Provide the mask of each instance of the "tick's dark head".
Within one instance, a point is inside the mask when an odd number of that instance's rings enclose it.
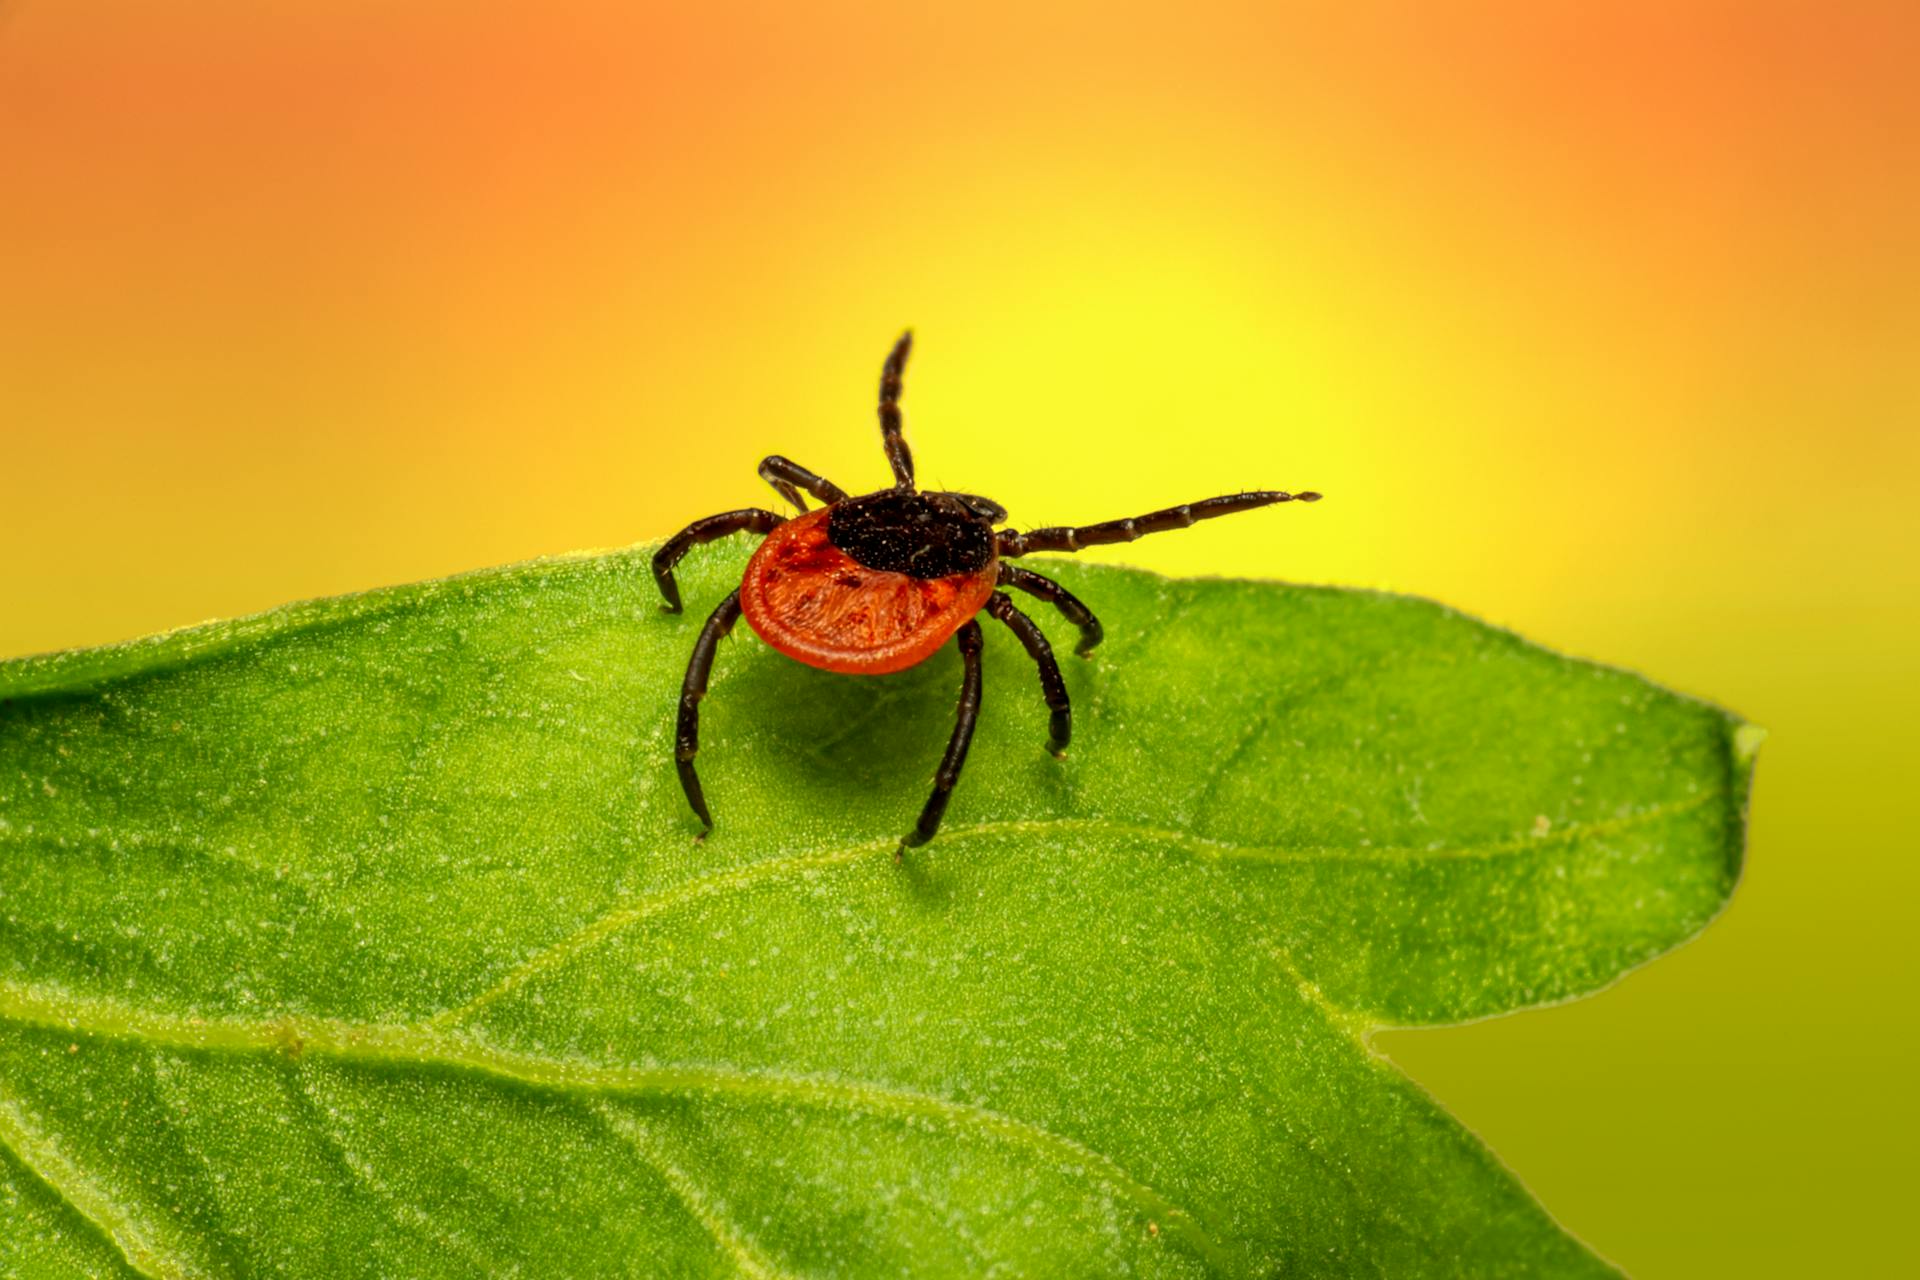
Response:
[[[944,491],[939,496],[957,501],[992,525],[999,525],[1007,520],[1008,514],[1005,508],[991,499],[979,495],[949,491]]]
[[[827,529],[831,543],[866,568],[930,579],[980,571],[992,563],[995,555],[994,523],[1006,517],[999,505],[974,495],[892,489],[842,501],[832,506]]]

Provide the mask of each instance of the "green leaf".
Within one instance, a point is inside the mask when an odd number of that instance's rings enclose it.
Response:
[[[900,676],[859,680],[800,667],[740,629],[722,649],[703,723],[702,767],[719,828],[699,843],[672,768],[672,708],[700,614],[739,578],[745,546],[698,553],[684,576],[690,615],[659,613],[642,549],[547,562],[290,608],[120,646],[0,664],[0,1273],[30,1275],[1017,1275],[1610,1274],[1610,1267],[1562,1231],[1479,1142],[1367,1045],[1374,1026],[1454,1022],[1592,991],[1702,928],[1737,880],[1754,730],[1631,675],[1562,658],[1431,603],[1381,594],[1048,565],[1103,615],[1110,640],[1091,663],[1067,662],[1078,733],[1065,763],[1049,758],[1035,670],[1011,635],[990,623],[981,730],[939,839],[895,864],[950,729],[959,667],[952,647]],[[1043,616],[1063,654],[1073,631]]]

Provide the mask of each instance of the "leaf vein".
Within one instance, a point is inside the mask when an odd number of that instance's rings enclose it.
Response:
[[[1354,1042],[1356,1046],[1369,1053],[1366,1043],[1366,1030],[1370,1022],[1365,1015],[1342,1007],[1328,998],[1320,986],[1308,978],[1297,966],[1285,948],[1276,948],[1274,956],[1303,1000],[1326,1020],[1330,1026]]]
[[[425,1022],[428,1029],[447,1029],[469,1021],[475,1014],[539,974],[553,968],[631,924],[698,899],[748,887],[763,881],[844,864],[866,852],[894,847],[898,841],[890,839],[851,845],[815,853],[762,861],[726,873],[692,880],[667,890],[643,895],[603,913],[576,931],[541,950],[462,1005],[445,1010]]]
[[[786,1101],[901,1119],[929,1120],[1026,1148],[1066,1170],[1090,1173],[1186,1239],[1204,1257],[1219,1259],[1219,1248],[1201,1229],[1194,1215],[1128,1172],[1110,1156],[1045,1126],[979,1105],[875,1081],[763,1071],[710,1063],[660,1063],[611,1067],[579,1059],[553,1058],[503,1049],[469,1036],[447,1035],[428,1027],[294,1018],[255,1022],[165,1014],[101,998],[0,981],[0,1018],[90,1035],[205,1051],[317,1054],[352,1062],[430,1066],[474,1072],[550,1090],[652,1096],[734,1096],[757,1102]]]
[[[461,1256],[478,1274],[497,1276],[509,1274],[514,1270],[488,1256],[463,1234],[440,1226],[429,1212],[403,1198],[395,1188],[379,1175],[372,1163],[351,1147],[337,1125],[328,1118],[306,1074],[297,1065],[287,1074],[286,1095],[309,1119],[316,1134],[336,1156],[342,1168],[381,1205],[390,1220],[403,1231]]]
[[[690,1213],[741,1272],[755,1280],[794,1280],[788,1274],[778,1269],[745,1234],[730,1224],[691,1177],[661,1151],[652,1136],[630,1116],[603,1102],[596,1110],[609,1128],[635,1150],[646,1163],[657,1171]]]
[[[1169,844],[1203,861],[1268,865],[1341,860],[1373,862],[1488,859],[1541,850],[1651,824],[1713,802],[1721,793],[1706,791],[1695,797],[1656,806],[1619,818],[1568,826],[1543,837],[1527,834],[1486,844],[1436,850],[1422,847],[1262,846],[1200,836],[1179,830],[1098,818],[1058,818],[992,821],[948,828],[942,839],[949,845],[963,838],[1051,831],[1103,832]],[[890,837],[752,863],[744,867],[641,896],[609,910],[567,936],[538,951],[477,995],[426,1020],[426,1028],[445,1030],[464,1024],[487,1006],[630,925],[700,899],[799,874],[849,864],[863,854],[895,848],[897,841]]]
[[[153,1229],[114,1201],[112,1195],[60,1150],[54,1139],[36,1129],[19,1100],[0,1089],[0,1142],[37,1178],[112,1242],[133,1269],[152,1280],[170,1280],[201,1275],[199,1269],[166,1254],[155,1239]]]

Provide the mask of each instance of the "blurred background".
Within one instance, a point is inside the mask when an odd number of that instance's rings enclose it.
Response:
[[[925,481],[992,493],[1027,524],[1106,518],[1247,486],[1323,489],[1329,498],[1096,554],[1168,572],[1272,576],[1416,592],[1733,708],[1770,729],[1754,792],[1748,876],[1728,913],[1696,942],[1591,1000],[1452,1030],[1383,1034],[1379,1044],[1475,1128],[1570,1228],[1639,1277],[1885,1273],[1906,1252],[1913,1195],[1916,840],[1891,795],[1920,769],[1920,525],[1913,498],[1920,431],[1920,12],[1907,3],[1106,4],[740,5],[0,0],[0,656],[97,643],[288,601],[667,534],[699,514],[773,500],[752,468],[779,450],[859,491],[886,479],[871,408],[880,360],[902,326],[918,331],[905,408]]]

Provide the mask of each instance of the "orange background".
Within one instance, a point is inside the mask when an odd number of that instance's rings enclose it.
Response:
[[[1920,451],[1920,11],[1905,3],[951,5],[553,5],[0,0],[0,655],[101,642],[204,618],[546,553],[658,537],[709,511],[770,501],[752,466],[777,449],[860,490],[886,477],[870,410],[880,357],[903,325],[920,335],[905,405],[925,480],[992,493],[1025,524],[1109,517],[1249,485],[1324,489],[1318,508],[1284,508],[1101,554],[1171,572],[1251,574],[1412,590],[1732,706],[1773,731],[1757,777],[1748,883],[1707,937],[1591,1001],[1444,1032],[1386,1034],[1380,1043],[1485,1136],[1571,1228],[1639,1276],[1842,1273],[1888,1266],[1913,1203],[1916,840],[1891,798],[1920,768],[1914,487]]]

